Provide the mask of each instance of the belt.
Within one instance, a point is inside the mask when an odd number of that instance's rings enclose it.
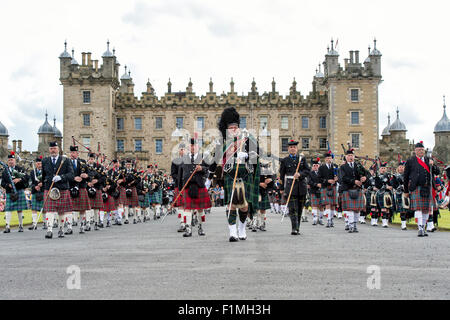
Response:
[[[294,176],[285,176],[285,179],[294,179]]]

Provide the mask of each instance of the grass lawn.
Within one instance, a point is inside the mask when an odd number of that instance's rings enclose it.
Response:
[[[441,230],[449,230],[450,232],[450,211],[448,210],[444,210],[440,209],[440,218],[438,218],[439,227],[435,227]],[[393,220],[394,225],[395,224],[399,224],[401,223],[400,214],[396,214]],[[416,226],[414,219],[411,219],[409,224],[406,225],[410,226]]]
[[[24,225],[31,224],[32,224],[32,216],[31,210],[26,210],[22,212],[24,219],[23,221]],[[11,223],[11,227],[18,226],[18,217],[17,212],[12,212]],[[5,212],[0,212],[0,227],[5,227]],[[42,214],[39,221],[40,222],[42,222]]]

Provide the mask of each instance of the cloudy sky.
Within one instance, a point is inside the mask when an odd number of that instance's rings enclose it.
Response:
[[[109,38],[121,65],[121,75],[125,65],[130,67],[136,95],[144,91],[148,77],[160,97],[166,91],[169,76],[175,91],[184,90],[191,76],[195,93],[202,95],[208,90],[209,77],[213,78],[215,92],[229,91],[230,77],[234,78],[236,92],[248,92],[254,76],[259,92],[270,91],[273,76],[280,94],[286,95],[295,76],[301,94],[308,95],[317,65],[322,62],[331,38],[338,39],[341,66],[349,50],[360,50],[361,61],[366,58],[368,45],[373,46],[373,37],[377,38],[377,48],[383,53],[382,62],[383,82],[380,86],[380,131],[386,126],[388,112],[395,118],[395,109],[399,107],[401,120],[407,125],[407,137],[412,140],[423,140],[430,149],[434,144],[433,127],[442,116],[443,94],[450,95],[450,83],[447,76],[450,70],[450,45],[447,20],[450,7],[447,1],[349,1],[324,0],[320,1],[294,0],[205,0],[65,1],[14,1],[2,2],[0,13],[1,42],[0,58],[2,62],[0,120],[9,129],[10,139],[23,139],[25,150],[37,150],[37,129],[43,122],[46,109],[51,119],[56,116],[56,125],[62,131],[62,88],[59,82],[59,56],[67,38],[68,50],[75,49],[76,58],[81,64],[81,51],[92,52],[93,59],[100,59]]]

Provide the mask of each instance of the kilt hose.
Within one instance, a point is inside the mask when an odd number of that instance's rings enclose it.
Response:
[[[44,212],[56,212],[60,214],[73,211],[72,201],[69,190],[60,190],[60,195],[61,193],[60,199],[56,200],[52,200],[49,196],[44,206]],[[45,200],[47,196],[48,190],[44,190],[44,200]]]
[[[31,209],[34,211],[39,211],[41,210],[43,206],[44,200],[40,201],[37,201],[36,195],[38,194],[36,193],[37,194],[32,194],[32,205]]]
[[[324,205],[337,206],[338,204],[338,199],[336,190],[336,186],[332,186],[331,191],[332,189],[332,197],[328,196],[327,191],[329,191],[331,189],[326,188],[322,188],[321,191],[321,204]]]
[[[186,188],[183,192],[182,196],[183,196],[184,209],[189,210],[197,210],[195,209],[202,210],[210,208],[211,208],[211,201],[209,195],[209,194],[206,188],[199,188],[198,191],[198,198],[193,198],[189,197],[188,192],[188,188]]]
[[[121,186],[119,186],[120,195],[118,199],[116,199],[116,203],[118,200],[118,204],[125,205],[123,206],[128,206],[129,202],[129,200],[127,196],[126,195],[126,191],[125,187]]]
[[[154,192],[150,195],[150,203],[153,204],[153,203],[157,204],[161,204],[162,202],[162,191],[160,188],[158,191]]]
[[[4,211],[6,212],[15,211],[20,211],[27,210],[28,208],[26,198],[24,191],[25,190],[17,190],[18,196],[18,197],[17,201],[12,201],[10,197],[11,193],[6,193],[6,203]]]
[[[420,190],[424,187],[418,186],[414,191],[410,192],[409,197],[410,195],[410,209],[413,211],[422,211],[423,213],[427,213],[431,214],[433,210],[432,209],[433,203],[434,205],[434,199],[432,198],[431,191],[428,198],[423,198],[420,194]]]
[[[116,203],[114,199],[111,195],[108,194],[108,197],[106,202],[102,201],[102,206],[101,210],[105,212],[111,212],[115,210],[116,210]]]
[[[96,193],[95,198],[90,198],[88,197],[90,204],[91,209],[101,209],[103,205],[102,195],[102,191],[96,189]]]
[[[262,192],[260,190],[259,201],[259,210],[267,210],[271,208],[269,199],[268,194],[266,191]]]
[[[255,174],[256,178],[254,178],[252,173],[248,173],[245,164],[240,164],[239,166],[237,178],[241,178],[243,180],[245,188],[245,196],[247,201],[251,206],[253,213],[260,209],[259,208],[258,197],[259,199],[259,178],[260,180],[259,171],[259,164]],[[225,195],[224,200],[225,204],[229,205],[232,191],[233,183],[236,167],[235,166],[228,172],[224,172],[224,187]]]
[[[322,195],[311,192],[310,195],[310,203],[311,207],[315,207],[316,208],[322,205],[321,200],[321,196]]]
[[[86,188],[80,188],[79,191],[79,196],[76,198],[72,198],[72,201],[73,211],[77,211],[79,212],[89,210],[91,209],[91,204],[90,199],[88,196]]]
[[[358,189],[358,195],[356,199],[351,199],[349,193],[349,191],[344,191],[342,194],[342,211],[351,211],[358,212],[364,210],[364,202],[363,195],[361,189]]]
[[[183,197],[181,194],[176,201],[177,202],[173,202],[173,207],[183,207]],[[174,190],[174,196],[173,200],[174,199],[178,196],[179,192],[179,188],[177,186]]]

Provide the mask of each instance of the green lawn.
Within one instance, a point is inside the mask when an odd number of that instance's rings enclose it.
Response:
[[[24,225],[31,224],[32,224],[32,217],[31,210],[25,210],[27,211],[23,211],[24,219],[23,221]],[[12,212],[11,223],[11,227],[18,226],[18,217],[17,212]],[[4,227],[6,223],[5,222],[5,212],[0,212],[0,227]],[[39,221],[40,222],[42,222],[42,214]]]

